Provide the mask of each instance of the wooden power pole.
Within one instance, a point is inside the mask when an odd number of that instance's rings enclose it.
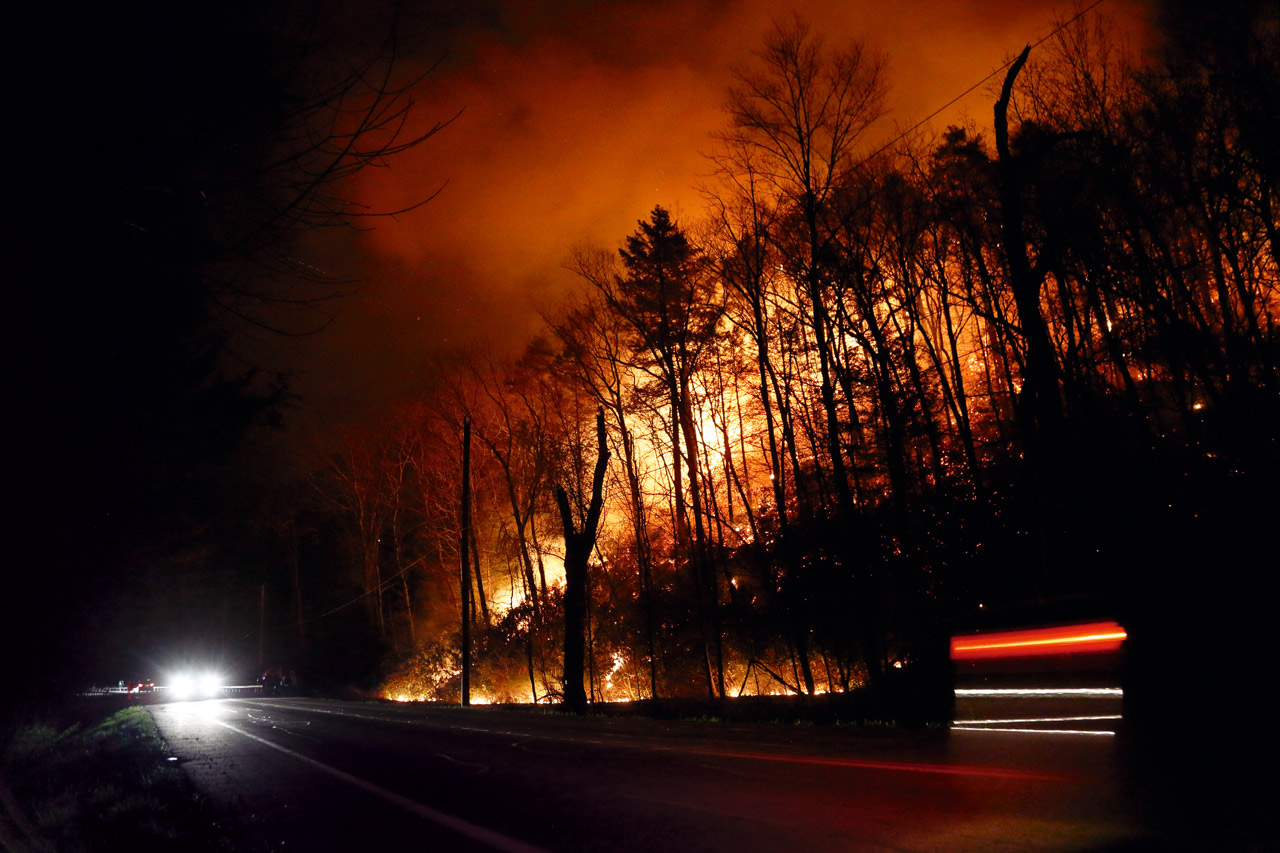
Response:
[[[460,556],[460,594],[462,626],[461,705],[467,708],[470,704],[471,646],[471,620],[469,547],[471,520],[470,459],[470,418],[464,418],[462,468]]]

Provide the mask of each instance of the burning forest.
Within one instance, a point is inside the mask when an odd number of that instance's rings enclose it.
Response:
[[[1206,589],[1170,580],[1181,561],[1212,561],[1223,574],[1212,590],[1230,588],[1246,572],[1268,510],[1260,485],[1276,467],[1280,397],[1275,146],[1263,119],[1274,111],[1275,40],[1246,41],[1215,55],[1127,56],[1086,18],[1067,26],[993,79],[994,126],[917,130],[874,149],[888,91],[884,64],[868,47],[825,41],[798,21],[776,27],[728,91],[701,211],[678,215],[656,206],[615,247],[576,246],[565,261],[582,286],[578,295],[546,311],[544,332],[514,358],[474,351],[441,360],[431,383],[378,427],[348,434],[341,452],[312,474],[311,506],[295,518],[320,549],[344,555],[318,576],[303,565],[274,585],[294,589],[276,644],[298,656],[362,644],[381,674],[369,687],[394,700],[459,701],[464,621],[470,632],[472,702],[564,702],[566,520],[587,518],[597,460],[606,466],[585,581],[584,677],[588,702],[858,692],[887,695],[907,684],[946,682],[947,637],[979,608],[1014,602],[1107,601],[1135,638],[1161,614],[1188,614]],[[470,432],[469,523],[461,523],[463,427]],[[596,448],[599,416],[607,454]]]

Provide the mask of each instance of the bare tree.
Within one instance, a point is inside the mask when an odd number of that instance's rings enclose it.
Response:
[[[687,543],[690,570],[708,638],[705,643],[708,694],[724,696],[723,663],[715,575],[709,570],[693,387],[694,376],[714,334],[723,310],[723,298],[705,260],[667,210],[657,206],[619,251],[624,275],[580,266],[577,271],[595,286],[614,312],[630,326],[631,356],[637,366],[652,376],[669,406],[677,543]],[[692,520],[692,542],[688,539]]]
[[[586,711],[586,696],[583,684],[584,658],[584,636],[588,591],[588,563],[595,546],[603,504],[603,488],[609,457],[603,408],[596,415],[597,457],[592,478],[589,502],[583,507],[583,496],[578,496],[578,523],[565,488],[558,483],[555,488],[555,495],[561,518],[566,548],[565,563],[566,578],[564,608],[565,628],[564,651],[564,692],[566,704],[571,711],[581,714]]]
[[[659,697],[657,664],[654,560],[648,520],[649,512],[644,491],[634,432],[627,418],[632,393],[626,341],[627,325],[599,297],[589,291],[581,305],[548,322],[562,346],[558,362],[570,382],[580,385],[603,409],[612,422],[616,445],[620,447],[623,473],[626,483],[634,549],[644,606],[650,698]],[[611,258],[603,252],[580,250],[574,258],[573,268],[590,281],[605,281],[615,273]]]
[[[769,31],[752,67],[739,69],[726,108],[732,125],[722,136],[730,147],[751,153],[750,160],[770,185],[774,197],[797,219],[796,239],[777,242],[785,264],[801,283],[808,300],[808,318],[820,379],[820,396],[837,510],[845,526],[852,525],[855,515],[834,373],[830,310],[829,286],[838,272],[828,263],[838,222],[832,211],[833,197],[858,166],[857,152],[867,132],[882,114],[885,88],[883,61],[858,42],[830,50],[802,19],[797,17]],[[874,686],[880,682],[883,655],[872,627],[872,596],[865,583],[857,596],[858,620],[863,627],[866,665]],[[845,399],[849,418],[855,414],[854,400]],[[844,554],[845,565],[853,566],[853,554]]]
[[[193,271],[214,309],[254,328],[297,335],[324,324],[331,314],[328,299],[350,288],[352,280],[308,261],[302,239],[318,230],[358,226],[363,220],[405,212],[431,200],[441,187],[432,187],[401,210],[373,210],[355,200],[351,180],[366,170],[379,168],[442,131],[456,116],[424,123],[415,108],[415,94],[434,71],[434,63],[408,62],[398,9],[370,10],[358,37],[339,18],[340,10],[318,3],[260,5],[251,11],[192,5],[168,11],[166,24],[200,36],[189,52],[170,51],[166,59],[175,65],[157,79],[181,81],[181,100],[164,91],[154,98],[168,112],[140,121],[157,155],[141,161],[119,201],[134,253],[167,266],[167,285]]]
[[[821,379],[821,394],[835,487],[843,515],[852,517],[852,504],[832,372],[826,293],[829,271],[823,267],[832,237],[828,206],[833,193],[857,165],[856,151],[869,127],[882,115],[884,94],[883,61],[858,42],[831,51],[799,16],[768,32],[754,67],[737,70],[726,108],[732,125],[723,138],[734,146],[757,153],[753,159],[780,201],[794,211],[801,224],[801,237],[786,259],[805,284],[810,302],[810,318]]]
[[[381,467],[381,448],[374,436],[350,433],[346,437],[343,452],[334,458],[327,473],[331,488],[324,489],[327,496],[346,516],[353,528],[361,562],[365,598],[371,624],[380,638],[386,635],[385,613],[383,605],[384,586],[380,561],[381,540],[389,511],[382,480],[385,471]]]

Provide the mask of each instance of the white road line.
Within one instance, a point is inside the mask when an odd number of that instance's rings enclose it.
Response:
[[[350,774],[216,719],[207,719],[212,723],[269,747],[398,806],[418,816],[488,845],[493,848],[508,853],[547,853],[543,849],[426,806],[373,783]]]

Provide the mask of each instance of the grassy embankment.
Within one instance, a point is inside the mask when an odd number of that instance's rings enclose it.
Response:
[[[197,796],[171,757],[147,710],[137,706],[118,709],[102,699],[91,707],[25,716],[20,721],[7,721],[0,733],[0,847],[15,851],[114,851],[118,850],[191,851],[223,849],[210,807]]]

